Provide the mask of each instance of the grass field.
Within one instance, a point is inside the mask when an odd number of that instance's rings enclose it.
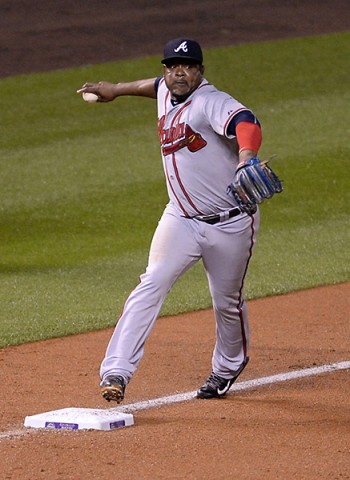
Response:
[[[148,250],[152,235],[167,199],[156,130],[156,102],[140,98],[121,98],[108,105],[88,105],[74,92],[86,81],[110,80],[121,81],[156,76],[161,72],[158,56],[55,72],[0,79],[2,95],[1,128],[1,185],[2,198],[0,214],[1,255],[0,266],[1,283],[0,346],[4,346],[106,327],[114,324],[127,294],[136,284],[147,263]],[[350,33],[338,34],[245,45],[205,51],[206,77],[219,88],[227,91],[253,109],[263,125],[264,142],[260,158],[277,155],[272,165],[284,182],[285,192],[262,205],[262,226],[247,281],[246,292],[249,299],[349,280],[349,148],[350,101],[349,68],[344,60],[350,56]],[[204,270],[200,264],[179,281],[166,300],[161,314],[174,314],[211,306]]]

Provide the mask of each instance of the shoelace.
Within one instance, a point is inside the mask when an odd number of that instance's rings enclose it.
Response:
[[[208,378],[206,383],[215,388],[217,387],[221,387],[221,388],[227,384],[228,380],[224,379],[220,377],[214,373],[211,373]]]

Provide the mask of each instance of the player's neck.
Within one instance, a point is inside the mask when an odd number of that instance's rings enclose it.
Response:
[[[186,101],[198,87],[196,87],[188,92],[187,94],[183,95],[181,95],[171,94],[171,102],[173,106],[175,106],[182,103]]]

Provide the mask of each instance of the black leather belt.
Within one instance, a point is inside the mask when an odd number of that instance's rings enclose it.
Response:
[[[218,214],[204,215],[199,215],[192,218],[194,218],[200,221],[211,224],[215,224],[219,222],[223,222],[240,214],[241,214],[241,210],[237,207]]]

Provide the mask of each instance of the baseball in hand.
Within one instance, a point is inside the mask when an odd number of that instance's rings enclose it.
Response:
[[[84,100],[89,103],[93,103],[97,102],[98,98],[97,94],[85,92],[82,94]]]

